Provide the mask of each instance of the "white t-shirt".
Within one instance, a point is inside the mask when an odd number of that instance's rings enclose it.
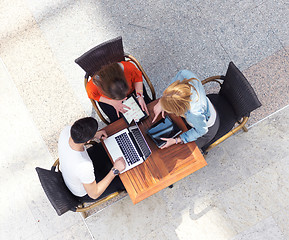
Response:
[[[69,144],[70,132],[71,127],[67,125],[63,130],[60,135],[58,143],[58,150],[60,165],[60,169],[62,173],[65,182],[70,191],[75,195],[81,197],[87,194],[87,193],[82,183],[87,184],[91,183],[95,180],[94,169],[93,164],[88,154],[86,149],[83,151],[77,151],[72,149]]]

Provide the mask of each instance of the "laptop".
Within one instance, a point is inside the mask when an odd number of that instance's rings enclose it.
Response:
[[[144,162],[151,154],[151,150],[148,145],[143,135],[135,121],[132,121],[132,123],[129,127],[122,130],[118,132],[104,140],[104,143],[111,157],[114,161],[120,157],[124,158],[126,165],[126,167],[121,173],[131,169],[136,166]]]

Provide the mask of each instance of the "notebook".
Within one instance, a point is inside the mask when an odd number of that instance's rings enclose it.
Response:
[[[121,113],[121,116],[124,118],[128,125],[130,125],[134,119],[135,122],[138,122],[144,119],[148,116],[146,112],[142,110],[136,97],[132,94],[127,99],[123,101],[123,104],[129,107],[130,109],[125,113]]]
[[[144,137],[137,124],[133,121],[131,125],[127,128],[123,129],[122,131],[118,132],[104,140],[104,143],[113,161],[120,157],[124,158],[126,164],[126,168],[120,173],[122,173],[142,163],[151,155],[151,151]]]
[[[162,138],[174,138],[180,134],[182,132],[180,128],[173,122],[169,116],[165,116],[167,117],[163,118],[159,121],[153,125],[147,130],[147,134],[149,135],[159,148],[160,148],[167,142],[160,139]]]

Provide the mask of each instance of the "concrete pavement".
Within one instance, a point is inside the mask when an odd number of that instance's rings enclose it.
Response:
[[[1,108],[0,202],[2,207],[0,225],[0,239],[127,239],[239,239],[289,239],[289,149],[288,145],[289,95],[288,73],[289,65],[289,3],[285,0],[199,1],[166,1],[146,1],[52,0],[1,0],[0,5],[0,54]],[[94,115],[83,85],[84,72],[74,63],[74,59],[97,44],[120,35],[123,39],[125,51],[138,59],[151,79],[159,97],[177,71],[187,69],[196,72],[200,79],[225,73],[229,61],[233,61],[243,72],[254,88],[263,106],[253,113],[249,122],[250,132],[237,134],[211,151],[206,158],[209,165],[175,184],[173,189],[165,189],[134,206],[128,196],[84,220],[79,214],[70,212],[59,217],[46,198],[34,169],[37,165],[48,169],[57,157],[57,139],[62,128],[79,118]],[[215,87],[208,87],[208,91]]]

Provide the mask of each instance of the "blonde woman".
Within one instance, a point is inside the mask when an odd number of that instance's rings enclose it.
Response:
[[[200,80],[198,80],[195,74],[187,70],[182,70],[172,79],[171,83],[165,91],[159,101],[154,108],[154,115],[153,123],[160,113],[164,118],[164,112],[171,113],[184,118],[189,130],[183,133],[178,137],[174,139],[172,138],[163,138],[167,143],[161,148],[166,148],[174,144],[185,143],[195,141],[200,149],[210,141],[217,133],[219,126],[219,117],[214,107],[210,101],[206,96],[205,91]]]

